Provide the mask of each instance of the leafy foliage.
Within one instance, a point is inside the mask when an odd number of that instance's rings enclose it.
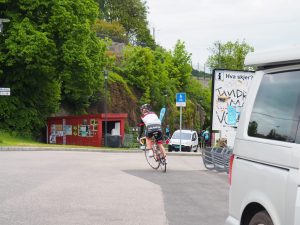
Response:
[[[97,19],[95,25],[94,23],[93,30],[98,34],[96,35],[102,38],[103,38],[107,37],[117,42],[122,42],[127,43],[128,41],[124,27],[119,23],[115,21],[111,22],[112,23],[103,20]]]
[[[206,63],[210,68],[218,68],[236,70],[244,70],[249,69],[244,65],[244,61],[247,54],[254,51],[254,48],[249,45],[244,41],[240,43],[239,41],[233,42],[229,41],[223,45],[219,40],[212,45],[214,46],[210,48],[211,54],[208,59]]]
[[[176,80],[176,86],[178,90],[183,90],[187,89],[187,83],[192,71],[191,62],[191,54],[186,52],[184,42],[178,41],[175,47],[172,59],[172,63],[168,69],[169,69],[170,77]]]
[[[0,123],[1,129],[13,131],[27,136],[38,135],[45,124],[47,118],[62,109],[66,110],[72,114],[83,114],[90,110],[91,103],[97,109],[99,102],[103,101],[104,78],[103,73],[104,68],[109,69],[108,90],[110,90],[111,106],[118,106],[118,98],[112,95],[117,92],[131,108],[126,105],[118,108],[118,112],[126,109],[131,118],[131,123],[136,118],[134,106],[147,102],[151,104],[157,113],[163,106],[167,106],[167,116],[165,122],[169,124],[172,130],[179,122],[179,111],[175,104],[175,93],[180,92],[187,92],[187,106],[184,110],[184,123],[187,128],[199,128],[204,122],[200,114],[202,109],[209,112],[210,91],[203,86],[191,76],[192,69],[190,64],[191,56],[186,50],[184,42],[178,41],[173,51],[168,51],[155,44],[148,28],[146,3],[139,0],[45,0],[41,1],[31,0],[9,0],[0,3],[0,17],[9,18],[11,22],[5,25],[5,32],[0,37],[0,87],[11,87],[11,96],[0,97]],[[118,62],[107,51],[111,41],[103,36],[118,39],[125,42],[129,41],[132,45],[127,46]],[[96,33],[101,34],[97,38]]]
[[[127,37],[132,44],[147,46],[153,48],[155,47],[155,43],[153,39],[150,34],[148,27],[146,2],[139,0],[96,0],[99,5],[101,18],[106,21],[111,23],[116,22],[122,25],[125,29]]]
[[[167,106],[167,111],[168,117],[166,121],[171,127],[172,130],[178,123],[179,113],[175,106],[175,94],[178,92],[187,92],[188,104],[184,113],[186,128],[200,128],[206,121],[201,121],[199,110],[204,109],[208,111],[210,110],[210,91],[204,87],[196,80],[191,75],[192,69],[190,65],[190,54],[186,52],[184,42],[178,41],[175,47],[174,51],[167,51],[159,47],[154,50],[137,46],[136,47],[128,46],[125,50],[123,63],[120,68],[113,68],[117,71],[128,81],[128,85],[136,89],[138,94],[140,97],[139,104],[150,103],[157,113],[163,106]]]
[[[91,27],[98,15],[98,7],[93,0],[47,0],[43,1],[23,0],[16,0],[1,4],[2,16],[11,20],[5,36],[0,38],[1,46],[0,61],[2,72],[0,77],[1,85],[5,87],[10,87],[12,91],[11,96],[0,100],[2,107],[0,111],[0,124],[2,128],[19,132],[25,134],[39,133],[40,128],[44,126],[47,117],[58,110],[61,103],[69,107],[76,113],[84,113],[90,103],[90,99],[96,92],[101,82],[100,73],[106,61],[104,55],[106,48],[106,43],[97,38]]]

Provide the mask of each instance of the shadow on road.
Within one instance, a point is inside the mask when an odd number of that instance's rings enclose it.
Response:
[[[165,210],[169,225],[223,225],[228,213],[228,191],[229,187],[227,179],[227,174],[223,173],[219,173],[212,171],[201,170],[183,171],[169,171],[165,173],[148,169],[150,170],[131,170],[123,171],[129,174],[146,180],[156,184],[160,186],[163,194]]]

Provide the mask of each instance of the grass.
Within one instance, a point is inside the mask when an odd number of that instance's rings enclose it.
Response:
[[[0,132],[0,146],[28,146],[37,145],[35,146],[42,145],[46,145],[41,143],[40,143],[33,140],[29,138],[22,137],[16,136],[14,136],[8,133],[4,132]]]
[[[38,142],[30,138],[25,137],[15,136],[5,132],[0,131],[0,146],[16,146],[23,147],[21,146],[30,147],[48,147],[67,148],[87,148],[96,150],[98,149],[102,149],[114,151],[129,150],[129,148],[116,148],[104,147],[106,148],[100,147],[85,146],[71,145],[63,145],[49,144]]]

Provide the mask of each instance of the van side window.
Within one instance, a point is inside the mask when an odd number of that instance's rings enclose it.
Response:
[[[195,141],[196,139],[196,133],[193,133],[192,137],[192,141]]]
[[[300,143],[300,128],[299,124],[300,114],[300,71],[289,71],[279,73],[265,74],[260,85],[255,102],[248,127],[248,135],[255,137],[289,142]]]

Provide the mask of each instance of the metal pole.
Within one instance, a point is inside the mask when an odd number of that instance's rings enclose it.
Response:
[[[49,138],[48,135],[48,125],[46,123],[46,143],[48,144],[49,143],[48,138]]]
[[[166,109],[166,99],[168,95],[166,93],[164,96],[164,106]]]
[[[107,83],[108,73],[109,72],[105,71],[105,141],[104,145],[107,146]]]
[[[153,27],[153,38],[155,42],[155,27]]]
[[[182,135],[181,137],[182,123],[182,106],[180,106],[180,145],[179,150],[181,153],[181,139]]]
[[[221,51],[220,53],[221,49],[221,44],[219,40],[218,45],[218,68],[220,68],[220,63]]]

